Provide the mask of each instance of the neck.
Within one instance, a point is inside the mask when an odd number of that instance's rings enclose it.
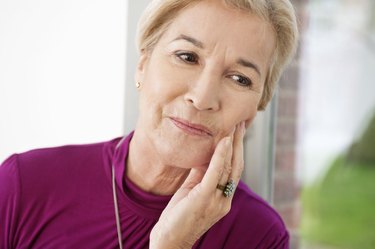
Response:
[[[189,173],[190,169],[179,168],[172,165],[166,165],[157,153],[152,144],[147,141],[147,138],[143,137],[142,134],[135,132],[129,146],[129,151],[127,159],[126,175],[131,181],[144,191],[159,195],[173,195],[183,183]]]

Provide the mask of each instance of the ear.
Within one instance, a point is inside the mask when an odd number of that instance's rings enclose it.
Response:
[[[135,82],[138,82],[143,83],[144,79],[144,72],[145,72],[148,60],[148,53],[143,50],[142,49],[138,62],[135,75]]]

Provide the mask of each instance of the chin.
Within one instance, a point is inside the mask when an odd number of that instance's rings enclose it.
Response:
[[[200,143],[196,143],[182,139],[176,139],[172,137],[166,137],[157,140],[157,144],[155,146],[162,161],[167,165],[175,166],[181,168],[192,168],[207,167],[209,163],[213,153],[211,146],[204,146]]]

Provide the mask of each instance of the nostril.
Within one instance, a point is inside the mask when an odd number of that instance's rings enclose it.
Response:
[[[187,104],[192,106],[196,109],[201,111],[206,110],[207,110],[211,111],[215,109],[216,104],[211,102],[208,98],[197,98],[192,97],[188,98],[185,98],[185,100],[187,103]]]
[[[208,81],[204,82],[199,82],[202,84],[196,84],[195,86],[185,93],[184,98],[187,104],[192,106],[196,109],[201,111],[206,110],[212,111],[213,110],[217,110],[219,107],[220,97],[217,90],[219,90],[214,87],[216,85],[211,84],[207,84],[211,82],[212,81]],[[202,83],[207,83],[205,84]]]

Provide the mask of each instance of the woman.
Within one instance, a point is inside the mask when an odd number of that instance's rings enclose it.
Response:
[[[185,0],[163,0],[152,2],[141,19],[138,32],[140,57],[135,77],[140,99],[140,115],[134,132],[125,137],[98,144],[69,146],[36,150],[12,156],[5,161],[0,169],[0,224],[0,248],[118,248],[248,248],[288,248],[288,234],[282,221],[275,211],[243,184],[240,180],[243,164],[243,138],[245,131],[259,110],[264,109],[269,101],[276,81],[295,49],[297,36],[296,23],[293,9],[288,0],[269,0],[228,1],[210,0],[197,1]]]

